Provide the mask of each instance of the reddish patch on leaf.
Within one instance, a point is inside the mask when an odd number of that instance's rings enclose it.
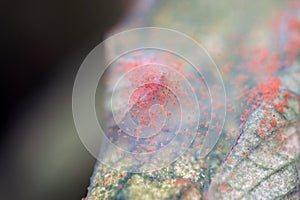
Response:
[[[175,184],[178,185],[182,186],[183,185],[192,183],[191,182],[189,179],[185,178],[179,178],[175,180]]]
[[[225,193],[229,191],[228,187],[226,183],[222,183],[220,186],[220,190],[221,192],[225,192]]]
[[[281,90],[280,87],[282,83],[281,79],[276,77],[277,78],[270,78],[265,82],[261,84],[256,88],[254,88],[250,94],[250,97],[248,103],[251,103],[259,101],[263,101],[267,103],[272,105],[273,104],[275,99],[279,97],[280,95]]]

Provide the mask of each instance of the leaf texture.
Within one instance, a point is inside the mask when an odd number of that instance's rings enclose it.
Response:
[[[251,113],[242,128],[242,132],[240,137],[215,177],[211,186],[208,197],[212,199],[295,199],[299,199],[299,177],[298,173],[299,151],[299,129],[297,128],[299,121],[299,98],[296,94],[296,97],[289,100],[284,112],[280,112],[272,105],[261,106]],[[283,83],[287,82],[295,84],[298,80],[291,78],[283,77]],[[280,102],[284,99],[282,95],[274,102]],[[288,70],[295,70],[299,72],[299,68],[295,67]],[[276,124],[272,124],[272,120],[276,120]],[[290,92],[296,93],[299,91],[295,90]],[[282,72],[283,76],[286,72]]]

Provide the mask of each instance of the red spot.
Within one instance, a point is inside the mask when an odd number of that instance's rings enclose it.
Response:
[[[244,116],[246,116],[250,114],[250,110],[246,110],[248,109],[244,110]]]
[[[278,133],[276,136],[278,140],[282,141],[282,134]]]
[[[166,113],[167,117],[169,117],[173,114],[170,112],[168,112]]]
[[[276,119],[272,118],[270,122],[270,124],[272,127],[276,127],[277,126],[277,122]]]
[[[243,156],[245,157],[249,155],[249,152],[243,152],[242,155]]]
[[[119,135],[122,134],[122,130],[120,128],[117,132]]]
[[[178,185],[182,185],[191,183],[190,182],[190,180],[186,178],[179,178],[175,180],[175,184]]]
[[[275,102],[274,106],[277,111],[277,112],[282,113],[286,110],[283,109],[286,107],[288,107],[288,106],[287,102],[283,101],[281,101],[276,103]]]
[[[258,135],[265,139],[266,139],[266,136],[265,131],[259,128],[258,131]]]
[[[284,97],[286,100],[290,99],[291,95],[291,93],[287,91],[284,93]]]
[[[221,192],[225,192],[225,193],[229,191],[228,187],[226,183],[222,183],[220,186],[220,190]]]
[[[230,70],[230,69],[233,65],[233,63],[230,63],[226,64],[222,69],[222,71],[224,74],[228,74]]]
[[[273,104],[275,99],[279,97],[280,95],[281,90],[280,87],[282,83],[280,78],[269,78],[268,80],[257,87],[258,88],[253,89],[252,93],[250,95],[250,99],[254,102],[260,101],[261,100],[269,104]]]

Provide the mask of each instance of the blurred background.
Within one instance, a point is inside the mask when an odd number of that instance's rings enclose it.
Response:
[[[71,106],[72,102],[72,89],[77,70],[85,57],[91,50],[103,40],[104,36],[114,25],[123,20],[135,1],[116,0],[104,1],[95,0],[89,1],[80,0],[76,1],[64,0],[36,0],[18,1],[2,0],[0,7],[0,49],[2,105],[1,119],[0,152],[1,159],[0,170],[0,199],[80,199],[86,195],[95,160],[88,152],[82,144],[78,136],[73,122]]]

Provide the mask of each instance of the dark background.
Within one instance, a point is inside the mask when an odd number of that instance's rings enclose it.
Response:
[[[1,115],[0,156],[0,199],[79,199],[86,195],[89,178],[92,173],[95,160],[87,151],[81,143],[75,129],[72,118],[71,104],[72,86],[77,71],[86,55],[103,40],[105,33],[114,25],[124,18],[131,8],[133,1],[105,0],[94,0],[90,1],[82,0],[38,0],[16,1],[5,0],[0,2],[0,38],[1,92],[2,111]]]

